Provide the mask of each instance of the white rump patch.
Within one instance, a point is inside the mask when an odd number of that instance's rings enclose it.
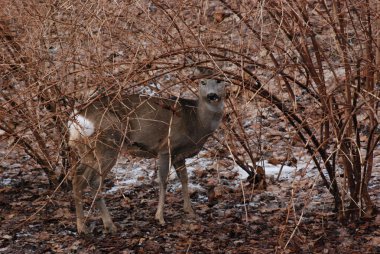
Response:
[[[76,119],[74,120],[70,120],[68,123],[69,130],[70,134],[70,140],[78,140],[81,136],[85,136],[86,137],[90,136],[94,133],[95,129],[94,124],[88,119],[81,115],[77,115],[77,111],[76,111],[72,114],[72,118]]]

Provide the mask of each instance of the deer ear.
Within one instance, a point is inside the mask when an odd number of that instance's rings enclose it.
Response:
[[[200,77],[205,77],[212,76],[214,74],[213,70],[208,68],[197,66],[195,69],[194,74],[195,76]]]
[[[206,78],[215,75],[215,73],[212,69],[200,66],[197,66],[197,61],[195,61],[193,57],[189,55],[186,55],[184,58],[184,64],[191,65],[193,70],[193,77],[198,78]]]

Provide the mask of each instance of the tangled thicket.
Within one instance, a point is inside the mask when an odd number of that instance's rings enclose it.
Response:
[[[379,120],[380,84],[380,21],[379,16],[380,4],[375,0],[345,1],[306,1],[302,0],[280,1],[120,1],[45,1],[12,1],[6,0],[0,12],[1,67],[0,114],[0,128],[4,133],[0,138],[12,140],[11,147],[21,147],[45,172],[54,186],[58,186],[69,170],[67,139],[67,123],[74,108],[83,107],[97,96],[106,93],[131,93],[149,90],[164,97],[167,93],[184,94],[196,87],[190,75],[193,65],[202,65],[214,69],[230,84],[226,123],[226,138],[220,141],[241,167],[253,175],[253,169],[249,164],[254,164],[264,156],[257,133],[248,131],[245,123],[248,105],[263,100],[281,113],[291,126],[291,131],[303,144],[319,171],[324,184],[334,197],[336,209],[342,221],[373,215],[376,209],[368,194],[368,186],[373,168],[373,153],[380,140]],[[187,58],[194,59],[193,63],[188,63]]]

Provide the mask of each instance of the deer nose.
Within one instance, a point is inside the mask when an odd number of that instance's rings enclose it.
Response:
[[[219,101],[220,99],[220,97],[215,93],[211,93],[207,95],[207,99],[210,101]]]

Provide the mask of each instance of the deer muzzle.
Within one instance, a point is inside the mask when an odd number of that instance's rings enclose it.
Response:
[[[221,99],[221,97],[215,93],[211,93],[207,95],[207,98],[209,102],[219,102]]]

